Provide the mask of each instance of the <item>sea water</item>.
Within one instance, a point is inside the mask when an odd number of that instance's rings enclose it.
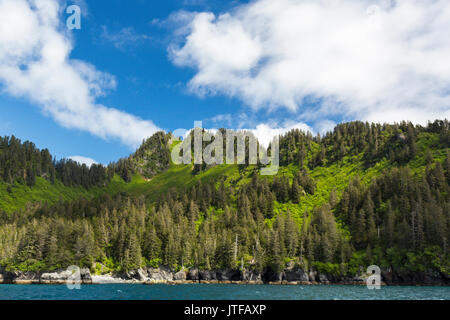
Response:
[[[0,300],[212,300],[216,299],[233,300],[318,300],[386,300],[450,300],[450,287],[398,286],[383,286],[379,289],[369,289],[365,286],[339,285],[244,285],[222,284],[149,285],[135,284],[117,284],[81,285],[79,289],[70,289],[64,285],[13,285],[1,284],[0,289]]]

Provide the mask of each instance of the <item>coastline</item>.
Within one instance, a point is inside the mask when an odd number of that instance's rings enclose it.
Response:
[[[288,269],[276,274],[272,273],[262,273],[246,270],[203,270],[191,269],[177,272],[164,267],[158,268],[143,268],[128,272],[101,275],[91,274],[88,268],[80,269],[80,284],[135,284],[154,285],[159,284],[172,285],[195,284],[224,284],[249,285],[366,285],[366,280],[369,275],[361,275],[353,277],[336,277],[318,273],[314,271],[306,272],[300,269]],[[61,270],[50,272],[36,272],[6,271],[0,269],[0,284],[18,284],[22,285],[37,284],[44,284],[59,285],[70,283],[71,271]],[[435,274],[428,274],[416,275],[415,279],[410,275],[401,277],[395,274],[382,272],[380,285],[395,286],[403,285],[408,286],[450,286],[449,276]]]

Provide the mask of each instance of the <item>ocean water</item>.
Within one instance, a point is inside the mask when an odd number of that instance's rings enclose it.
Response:
[[[212,284],[159,285],[123,284],[82,285],[79,289],[69,289],[64,285],[13,285],[1,284],[0,289],[0,300],[212,300],[216,299],[233,300],[317,300],[354,300],[450,300],[450,287],[391,286],[384,286],[379,289],[369,290],[366,286],[332,285],[289,286],[283,285],[248,285]]]

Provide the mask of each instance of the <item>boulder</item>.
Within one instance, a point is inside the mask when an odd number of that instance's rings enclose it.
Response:
[[[217,276],[218,280],[225,281],[237,281],[241,280],[241,274],[239,270],[232,270],[226,269],[228,270],[222,270],[217,272]]]
[[[173,280],[173,276],[174,274],[170,268],[162,266],[162,267],[158,268],[160,269],[160,272],[163,278],[163,280],[171,281]]]
[[[124,283],[127,281],[123,279],[123,278],[110,275],[93,275],[92,278],[92,283],[97,284],[107,284],[120,283]]]
[[[180,270],[180,271],[174,274],[173,280],[180,281],[185,281],[186,279],[186,273],[182,270]]]
[[[273,281],[276,282],[281,282],[283,279],[283,272],[278,272],[280,273],[274,273],[273,277]]]
[[[199,272],[199,276],[200,280],[206,281],[217,280],[217,278],[216,271],[210,270],[202,270],[200,271]]]
[[[88,268],[83,268],[80,270],[81,276],[81,280],[82,278],[83,283],[92,283],[92,277],[90,272]]]
[[[39,273],[27,271],[28,272],[17,271],[7,272],[9,271],[5,271],[1,274],[0,278],[0,282],[7,283],[21,283],[25,284],[30,283],[39,283]]]
[[[160,281],[172,281],[173,279],[173,272],[168,268],[164,267],[160,267],[158,268],[148,268],[147,270],[148,278],[149,280]]]
[[[163,277],[161,273],[160,272],[159,268],[148,268],[147,271],[148,276],[149,280],[160,281],[164,280],[163,279]]]
[[[291,282],[294,281],[300,281],[304,282],[309,281],[309,278],[307,273],[301,269],[299,268],[294,268],[296,269],[285,270],[283,276],[283,280]]]
[[[42,273],[40,277],[40,283],[49,284],[62,284],[66,282],[68,281],[66,280],[76,280],[78,279],[72,278],[73,272],[70,270],[58,270],[58,271]],[[22,280],[20,279],[15,279],[17,284],[17,280]],[[80,278],[79,280],[81,280],[81,276],[80,274]]]
[[[244,270],[242,273],[242,280],[244,281],[261,282],[262,280],[262,275],[260,272],[253,270]]]
[[[197,268],[193,268],[189,270],[187,277],[188,280],[198,281],[199,279],[199,270]]]
[[[61,270],[63,271],[58,271],[46,273],[43,273],[40,278],[45,281],[64,281],[68,279],[72,274],[72,272],[67,270]]]
[[[141,281],[145,281],[149,278],[148,277],[147,271],[141,268],[140,269],[128,271],[128,272],[124,274],[120,274],[119,277],[129,280],[133,280],[143,282]]]
[[[330,282],[325,274],[319,274],[318,276],[318,280],[322,283],[328,283]]]

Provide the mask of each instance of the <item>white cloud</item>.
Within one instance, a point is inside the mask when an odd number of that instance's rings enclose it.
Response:
[[[283,106],[294,112],[302,112],[304,120],[319,121],[337,116],[344,119],[357,119],[385,122],[407,120],[422,123],[429,119],[450,117],[450,36],[450,2],[446,0],[359,0],[257,0],[247,4],[238,6],[231,11],[217,16],[207,12],[195,13],[179,34],[185,33],[184,43],[169,47],[170,56],[175,65],[193,67],[197,72],[189,83],[190,89],[197,94],[223,94],[239,98],[256,110],[263,107],[272,110]]]
[[[101,37],[105,40],[111,43],[118,49],[122,50],[128,47],[137,45],[147,40],[151,40],[151,37],[145,34],[141,34],[137,33],[133,27],[126,27],[117,32],[110,32],[106,26],[102,26],[102,32]]]
[[[263,146],[267,147],[275,136],[282,135],[294,129],[298,129],[305,132],[311,132],[311,134],[315,134],[315,131],[308,125],[306,123],[293,121],[286,121],[280,125],[276,122],[259,123],[254,126],[241,126],[236,129],[226,128],[227,129],[243,131],[248,131],[254,134],[258,140]],[[216,128],[204,128],[208,131],[214,133],[219,130]],[[218,115],[217,118],[222,118],[226,115]]]
[[[334,129],[335,123],[329,120],[324,120],[320,122],[316,122],[314,128],[305,123],[295,119],[283,120],[272,118],[262,122],[256,118],[254,114],[249,116],[247,113],[240,113],[238,114],[219,114],[206,120],[206,122],[211,122],[215,128],[210,129],[207,125],[205,129],[212,132],[216,132],[220,128],[235,130],[239,130],[252,132],[257,137],[259,142],[266,147],[267,147],[273,138],[278,135],[282,135],[294,129],[298,129],[306,132],[310,132],[314,135],[318,132],[322,134],[328,130]]]
[[[85,164],[86,166],[90,167],[94,164],[97,164],[97,162],[93,159],[87,157],[79,156],[70,156],[69,159],[70,159],[77,162],[81,164]]]
[[[336,126],[337,124],[333,121],[327,119],[323,119],[325,120],[322,120],[317,123],[316,123],[315,127],[320,134],[325,134],[330,131],[332,132]]]
[[[294,129],[298,129],[306,132],[309,131],[312,133],[314,132],[307,124],[299,122],[300,123],[288,123],[290,122],[284,124],[284,126],[272,126],[268,124],[264,123],[258,124],[255,129],[249,129],[257,138],[260,143],[264,146],[267,147],[273,138],[278,135],[282,135]]]
[[[88,131],[92,134],[105,139],[118,139],[123,143],[131,147],[135,147],[146,137],[150,136],[159,129],[153,122],[144,120],[125,112],[96,103],[96,97],[106,94],[108,90],[115,88],[116,82],[113,76],[99,71],[93,66],[82,61],[74,60],[69,57],[73,46],[70,34],[59,18],[62,9],[57,0],[0,0],[0,82],[3,86],[4,91],[15,96],[24,96],[40,106],[44,112],[64,127]]]
[[[210,121],[215,124],[221,125],[231,126],[233,121],[232,116],[231,114],[219,114],[209,119],[206,120],[209,121]]]

